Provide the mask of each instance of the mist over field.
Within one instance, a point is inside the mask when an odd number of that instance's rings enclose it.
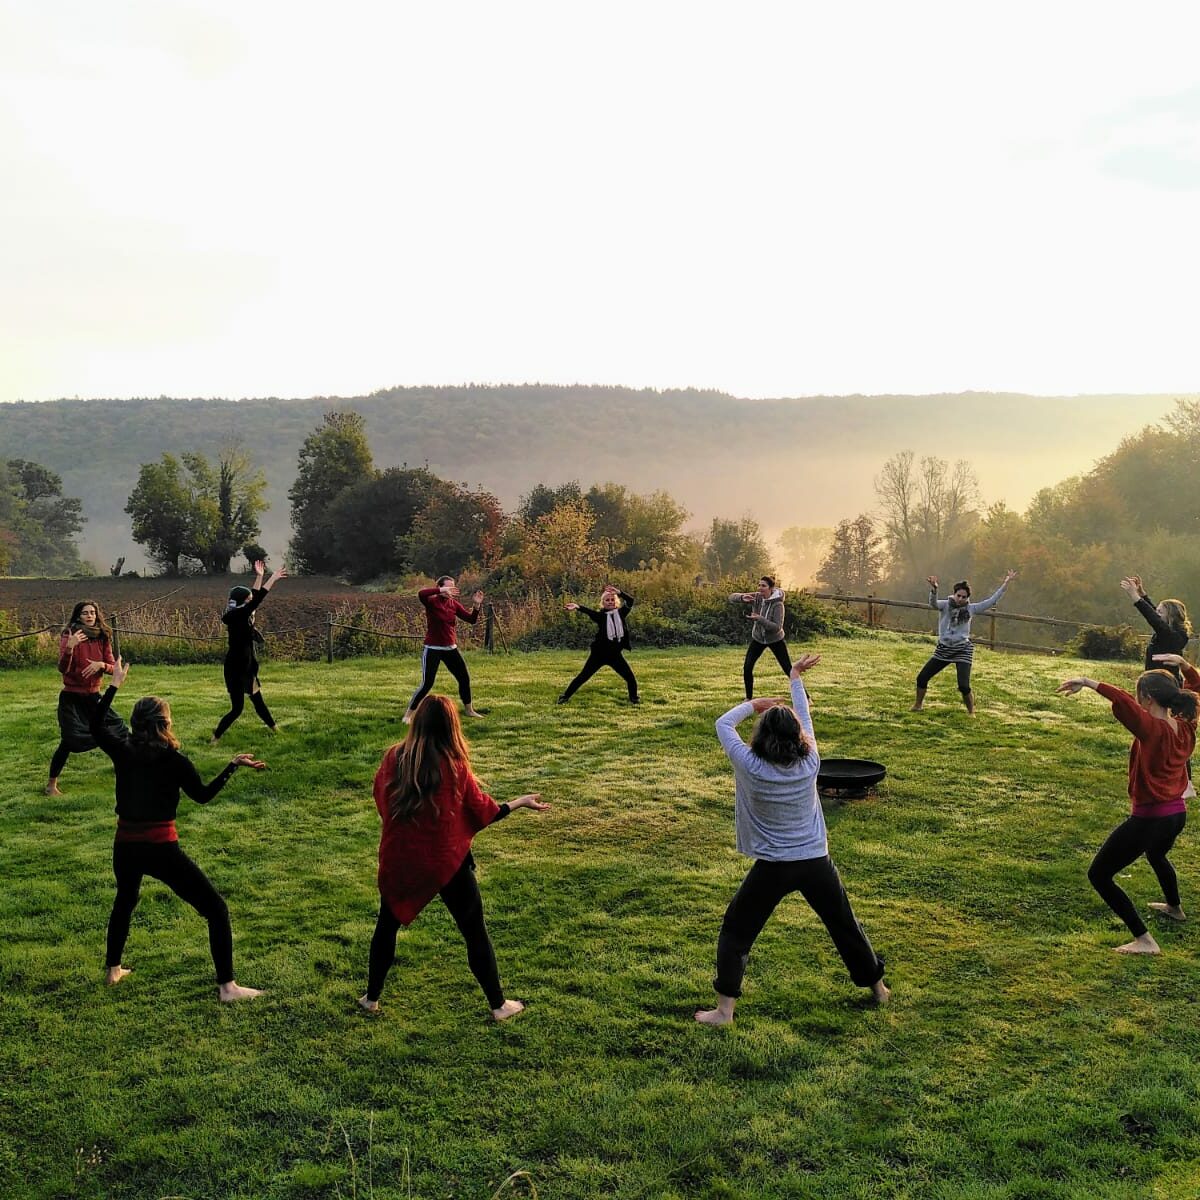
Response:
[[[709,390],[640,391],[625,388],[532,385],[392,389],[358,397],[287,399],[99,399],[0,404],[0,459],[26,458],[62,474],[65,494],[81,497],[87,522],[80,539],[83,556],[101,568],[125,554],[128,569],[144,569],[147,560],[131,538],[124,507],[142,464],[189,449],[211,454],[237,440],[267,475],[270,506],[262,521],[262,544],[281,557],[291,532],[287,494],[296,474],[298,447],[327,410],[355,410],[364,416],[376,467],[426,464],[438,475],[488,489],[510,510],[537,483],[614,481],[640,493],[664,488],[692,513],[691,526],[700,529],[714,517],[753,516],[771,542],[789,525],[826,526],[875,506],[874,479],[885,459],[902,449],[972,464],[986,504],[1001,501],[1020,511],[1037,490],[1086,471],[1129,435],[1164,417],[1178,395],[1043,397],[998,393],[745,399]]]

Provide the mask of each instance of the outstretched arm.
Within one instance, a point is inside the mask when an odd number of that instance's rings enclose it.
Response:
[[[239,767],[249,767],[256,770],[263,770],[266,766],[265,762],[254,759],[252,755],[243,753],[235,756],[210,783],[205,784],[191,760],[179,755],[179,773],[178,782],[181,790],[197,803],[204,804],[212,800],[222,789]]]
[[[1084,689],[1093,690],[1110,702],[1114,716],[1124,726],[1139,740],[1143,740],[1153,729],[1157,719],[1141,708],[1135,698],[1118,687],[1086,677],[1074,677],[1063,682],[1056,690],[1058,694],[1073,695]]]
[[[748,717],[757,711],[761,711],[754,701],[746,701],[732,708],[717,719],[715,728],[718,739],[724,751],[734,764],[745,763],[752,757],[752,753],[737,731],[737,726]]]
[[[989,610],[997,604],[1004,594],[1009,583],[1016,575],[1015,570],[1009,570],[998,588],[991,596],[980,602],[968,605],[970,613],[975,614]]]

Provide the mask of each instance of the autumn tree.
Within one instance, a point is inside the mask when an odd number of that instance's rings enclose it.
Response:
[[[416,571],[432,576],[443,574],[456,575],[471,562],[489,568],[498,556],[505,515],[497,497],[482,489],[477,490],[440,480],[438,486],[413,522],[410,532],[398,540],[399,550]]]
[[[880,582],[884,557],[883,542],[871,517],[865,513],[852,520],[843,520],[836,526],[827,552],[816,573],[816,581],[823,589],[844,594],[870,593]]]
[[[704,538],[703,563],[706,572],[711,579],[735,578],[753,579],[771,572],[770,556],[758,523],[747,515],[737,520],[714,518]]]
[[[526,580],[544,586],[553,592],[580,590],[599,583],[609,568],[609,546],[605,540],[595,536],[596,515],[590,505],[581,499],[565,501],[527,527],[519,561]]]

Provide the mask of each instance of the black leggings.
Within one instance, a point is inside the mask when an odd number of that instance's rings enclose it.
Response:
[[[438,893],[454,919],[466,943],[469,967],[483,990],[490,1008],[495,1009],[502,1007],[504,1000],[493,948],[485,926],[482,899],[474,873],[474,861],[470,853],[454,876]],[[368,983],[366,995],[369,1000],[378,1001],[395,956],[396,942],[400,925],[385,901],[381,905],[370,947]]]
[[[409,702],[408,711],[413,712],[431,689],[440,664],[444,662],[447,667],[458,683],[460,697],[464,707],[471,707],[472,700],[469,674],[465,661],[457,648],[443,650],[425,646],[422,653],[422,678],[421,683]]]
[[[214,737],[219,739],[237,719],[244,710],[245,694],[240,691],[229,691],[231,708],[220,720],[214,732]],[[262,696],[261,691],[250,692],[251,703],[261,720],[270,728],[274,729],[275,722]]]
[[[48,776],[52,779],[57,779],[65,766],[71,752],[65,741],[60,741],[51,759]]]
[[[1089,881],[1101,897],[1126,925],[1135,938],[1147,933],[1147,928],[1129,897],[1115,882],[1115,876],[1144,854],[1156,876],[1167,904],[1178,907],[1181,903],[1176,873],[1167,856],[1185,824],[1187,814],[1179,813],[1157,818],[1130,817],[1113,831],[1093,859],[1088,872]]]
[[[629,698],[634,701],[638,696],[638,684],[631,667],[625,659],[620,648],[599,650],[593,646],[583,666],[577,675],[568,685],[562,695],[562,699],[569,699],[580,687],[603,667],[608,666],[621,677],[627,685]]]
[[[770,643],[765,643],[752,640],[748,646],[743,666],[745,693],[748,700],[753,698],[753,669],[758,659],[766,649],[770,649],[777,660],[785,675],[789,675],[792,665],[785,639]]]
[[[922,669],[916,680],[916,686],[923,689],[927,687],[931,679],[941,671],[952,664],[948,661],[931,657]],[[972,664],[970,660],[960,660],[953,663],[956,669],[958,690],[965,695],[971,691],[971,684],[970,680]]]
[[[182,850],[177,842],[159,843],[115,842],[113,852],[113,867],[117,883],[117,893],[108,925],[106,965],[112,967],[120,966],[132,914],[139,900],[142,879],[145,874],[161,881],[208,921],[210,949],[219,985],[234,981],[232,932],[226,904],[201,870]]]
[[[727,909],[718,940],[714,988],[720,995],[735,998],[741,996],[741,986],[750,950],[774,909],[787,894],[799,890],[829,932],[855,984],[868,988],[884,977],[884,961],[875,951],[852,909],[838,873],[828,854],[820,858],[787,862],[755,861]]]

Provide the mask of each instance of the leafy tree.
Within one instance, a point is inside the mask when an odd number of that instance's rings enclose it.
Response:
[[[414,569],[426,575],[459,574],[470,562],[490,566],[498,555],[505,517],[497,497],[483,490],[473,491],[455,484],[439,481],[440,485],[414,520],[410,532],[398,540],[399,551],[411,564]]]
[[[827,553],[816,574],[816,580],[820,586],[828,590],[845,594],[870,593],[880,582],[884,556],[882,540],[871,517],[865,513],[852,520],[842,520],[836,527]]]
[[[715,518],[705,536],[703,564],[710,578],[756,578],[771,572],[770,556],[758,523],[747,515],[737,521]]]
[[[591,487],[584,498],[596,514],[595,535],[608,541],[612,565],[621,569],[636,570],[654,562],[662,563],[674,560],[682,548],[683,539],[682,526],[691,514],[663,490],[644,495],[633,494],[624,486],[609,482]]]
[[[181,570],[181,560],[189,554],[190,534],[194,497],[179,460],[166,452],[157,463],[143,464],[133,491],[129,496],[125,509],[132,519],[132,538],[146,548],[148,556],[168,575],[178,575]]]
[[[539,518],[550,513],[561,504],[581,500],[582,494],[578,480],[561,484],[556,488],[540,483],[534,486],[529,493],[522,497],[515,515],[519,521],[531,527]]]
[[[83,566],[75,539],[83,523],[80,500],[62,495],[62,477],[40,464],[20,459],[12,459],[0,466],[0,525],[4,549],[0,569],[26,575],[65,575],[81,571]]]
[[[553,592],[580,589],[599,582],[608,570],[608,546],[605,540],[594,536],[597,515],[588,503],[579,498],[565,501],[537,519],[527,531],[519,561],[526,580],[531,583],[544,585]]]
[[[337,571],[338,554],[327,527],[327,511],[339,493],[375,475],[371,451],[366,438],[364,419],[357,411],[338,411],[324,414],[320,425],[307,436],[299,452],[297,476],[288,494],[291,502],[293,537],[289,546],[289,556],[297,571],[316,573]]]
[[[389,468],[340,492],[328,507],[323,524],[331,541],[330,558],[335,570],[357,584],[379,575],[403,571],[408,565],[405,540],[412,531],[414,521],[434,495],[448,486],[425,468]]]
[[[813,579],[830,548],[834,537],[834,530],[827,527],[805,527],[793,526],[784,530],[777,541],[784,554],[783,564],[786,578],[793,583],[804,584]]]

